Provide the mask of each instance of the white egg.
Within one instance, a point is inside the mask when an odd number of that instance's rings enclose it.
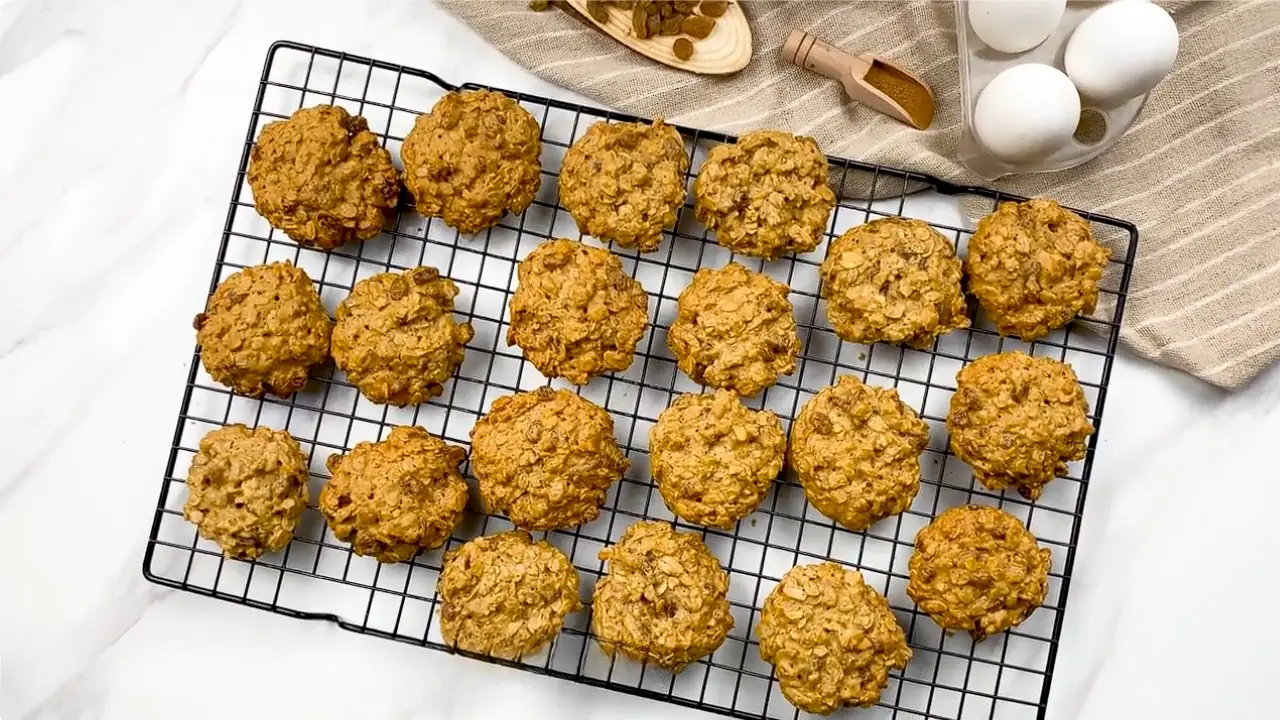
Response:
[[[1121,0],[1100,8],[1082,21],[1070,38],[1065,50],[1064,65],[1067,73],[1082,95],[1101,104],[1117,103],[1149,92],[1169,73],[1175,62],[1179,46],[1178,28],[1168,13],[1157,5],[1141,0]]]
[[[1066,0],[971,0],[968,4],[968,16],[970,25],[979,38],[988,46],[1000,52],[1012,54],[1027,51],[1041,44],[1050,36],[1061,20],[1066,6]]]
[[[1066,145],[1071,139],[1080,118],[1081,106],[1078,93],[1066,75],[1052,66],[1035,63],[1014,66],[1000,73],[989,82],[978,97],[973,116],[973,129],[979,141],[993,154],[1006,161],[1019,162],[1046,156]]]

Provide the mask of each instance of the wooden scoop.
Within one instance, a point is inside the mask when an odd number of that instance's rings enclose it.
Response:
[[[850,55],[801,30],[795,30],[790,34],[781,51],[782,60],[841,82],[850,98],[879,112],[918,129],[925,129],[931,124],[934,113],[934,98],[929,86],[912,73],[885,59],[871,54]],[[881,87],[890,88],[897,97],[891,97]],[[880,87],[872,84],[869,79],[877,82]]]

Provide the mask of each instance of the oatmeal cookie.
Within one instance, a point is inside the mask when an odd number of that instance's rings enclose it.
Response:
[[[784,697],[801,711],[827,715],[843,707],[875,705],[887,683],[890,669],[903,670],[912,656],[904,634],[883,595],[865,583],[860,573],[828,561],[820,564],[795,567],[788,571],[764,602],[758,629],[761,659],[774,665]]]
[[[626,275],[618,258],[608,251],[571,240],[555,239],[539,245],[518,266],[519,285],[510,302],[510,323],[506,341],[523,349],[526,358],[546,377],[562,377],[577,385],[586,384],[593,376],[608,371],[622,371],[631,364],[636,345],[644,335],[648,318],[648,297],[639,282]]]
[[[746,133],[734,144],[719,145],[711,149],[696,178],[694,188],[696,217],[717,235],[718,243],[736,253],[772,259],[789,252],[810,252],[820,244],[836,199],[828,183],[828,164],[815,140],[771,129]]]
[[[1047,593],[1051,551],[1039,547],[1035,538],[1016,517],[995,508],[978,505],[968,505],[947,509],[916,535],[914,551],[909,561],[908,596],[946,632],[967,631],[976,642],[1019,624],[1043,603]]]
[[[692,523],[727,529],[757,508],[783,467],[787,438],[778,419],[772,412],[749,410],[731,391],[719,390],[711,394],[687,394],[679,396],[659,416],[650,433],[650,452],[653,475],[664,502],[677,516]]]
[[[324,249],[333,249],[355,239],[364,240],[378,235],[389,212],[397,206],[400,185],[389,152],[381,146],[363,117],[350,115],[342,106],[322,105],[298,110],[288,119],[267,124],[262,130],[252,150],[247,176],[257,212],[299,244]]]
[[[652,521],[641,521],[629,526],[617,543],[600,551],[599,558],[608,562],[607,574],[597,583],[593,596],[592,630],[604,651],[611,656],[617,652],[677,673],[688,664],[715,651],[723,642],[734,623],[727,597],[729,578],[717,559],[695,533],[677,532],[668,524]]]
[[[516,102],[501,93],[487,90],[450,92],[437,102],[429,114],[418,117],[413,128],[404,140],[401,151],[405,184],[414,197],[417,211],[427,217],[438,217],[464,234],[474,234],[494,225],[507,213],[519,214],[530,205],[540,186],[540,128],[533,116]]]
[[[910,506],[919,488],[920,467],[919,456],[927,446],[929,437],[928,427],[915,411],[902,402],[894,389],[868,386],[852,375],[845,375],[806,402],[791,429],[790,461],[809,500],[820,512],[851,530],[862,531],[878,520],[903,512]]]
[[[472,447],[471,468],[478,481],[480,495],[487,512],[505,514],[519,529],[548,530],[589,522],[598,516],[609,487],[620,479],[630,464],[618,447],[613,434],[613,420],[605,410],[569,391],[544,388],[502,397],[495,400],[488,414],[479,419],[471,431]]]
[[[305,386],[310,370],[327,360],[333,326],[310,279],[304,271],[286,261],[245,268],[222,280],[209,300],[205,312],[197,315],[194,321],[203,366],[212,379],[250,397],[260,397],[268,392],[285,398]]]
[[[417,267],[401,273],[382,273],[358,282],[337,309],[331,352],[336,364],[371,402],[402,406],[422,403],[444,391],[442,383],[452,375],[463,361],[465,344],[474,337],[470,323],[456,321],[453,316],[453,300],[459,291],[455,283],[430,267]]]
[[[1095,311],[1099,281],[1111,254],[1093,238],[1088,222],[1049,199],[1037,198],[1021,203],[1002,203],[995,212],[981,219],[968,245],[968,257],[965,265],[970,290],[1002,334],[1031,342],[1068,323],[1078,314],[1087,314]]]
[[[696,382],[716,388],[730,389],[744,396],[752,396],[776,382],[778,376],[793,373],[800,345],[787,286],[737,263],[732,263],[719,270],[703,269],[697,271],[691,283],[679,296],[677,316],[668,332],[668,342],[681,370]]]
[[[578,574],[565,554],[544,540],[533,542],[528,532],[516,530],[491,536],[479,537],[446,554],[437,587],[440,600],[441,631],[446,643],[466,651],[511,660],[534,654],[560,631],[566,616],[581,609]]]
[[[296,441],[286,432],[259,426],[251,430],[241,423],[213,430],[202,438],[190,466],[186,481],[189,495],[183,509],[184,518],[196,525],[201,536],[217,544],[228,558],[250,560],[284,548],[290,541],[308,501],[308,461]]]
[[[333,454],[325,463],[332,476],[319,495],[319,508],[337,539],[351,544],[355,553],[389,563],[408,561],[420,553],[443,545],[461,519],[468,499],[468,488],[458,468],[465,458],[465,449],[447,444],[420,427],[400,426],[392,429],[387,438],[377,443],[361,442],[345,455]]]
[[[895,217],[879,219],[849,230],[831,244],[820,270],[823,297],[827,300],[827,317],[837,335],[843,339],[864,344],[886,342],[927,349],[937,337],[951,330],[969,326],[966,303],[961,284],[962,268],[951,243],[922,220]]]
[[[560,202],[574,218],[580,231],[605,240],[614,241],[623,247],[652,251],[660,245],[663,229],[675,226],[678,210],[685,201],[685,176],[689,162],[680,133],[660,119],[651,124],[596,122],[565,153],[559,178]]]
[[[1071,367],[1059,361],[1013,352],[981,357],[960,371],[946,422],[952,453],[971,466],[977,479],[987,488],[998,491],[1012,486],[1027,499],[1036,500],[1053,477],[1067,474],[1067,462],[1083,459],[1086,452],[1086,438],[1094,431],[1087,418],[1088,409],[1084,394]]]

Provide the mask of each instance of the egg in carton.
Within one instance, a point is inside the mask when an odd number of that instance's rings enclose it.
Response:
[[[964,127],[958,158],[966,167],[988,180],[1011,174],[1055,171],[1075,167],[1099,155],[1118,140],[1137,118],[1149,93],[1172,69],[1179,47],[1177,28],[1166,10],[1143,0],[1124,0],[1101,6],[1054,0],[956,0]]]

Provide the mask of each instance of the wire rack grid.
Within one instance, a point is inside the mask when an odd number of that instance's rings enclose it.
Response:
[[[893,674],[876,707],[850,711],[860,718],[1042,718],[1045,712],[1097,433],[1090,437],[1087,454],[1034,503],[975,485],[970,470],[948,453],[944,421],[957,370],[980,355],[1016,349],[1069,362],[1079,377],[1099,427],[1136,248],[1137,230],[1127,222],[1082,212],[1114,258],[1104,275],[1099,309],[1091,318],[1031,344],[1000,337],[980,315],[971,329],[948,333],[927,351],[840,342],[827,325],[816,273],[825,249],[772,262],[734,256],[713,242],[687,205],[657,251],[643,254],[610,246],[651,296],[652,322],[629,370],[595,379],[576,391],[611,412],[618,442],[632,463],[626,477],[612,488],[599,520],[544,535],[577,566],[586,611],[571,615],[556,641],[533,657],[500,664],[740,718],[799,718],[758,653],[754,630],[763,600],[788,568],[829,559],[854,567],[888,598],[915,654],[905,671]],[[331,365],[316,372],[307,388],[288,399],[242,397],[214,383],[200,366],[198,347],[192,361],[144,561],[144,573],[152,582],[298,618],[329,620],[346,629],[465,655],[445,644],[435,621],[435,587],[444,551],[476,536],[511,529],[504,518],[470,512],[447,546],[406,563],[387,566],[353,554],[329,532],[314,505],[306,511],[290,547],[251,562],[229,561],[182,518],[186,470],[203,434],[235,422],[288,430],[309,453],[313,499],[329,476],[323,461],[363,440],[380,440],[394,425],[417,424],[453,443],[469,446],[469,429],[497,396],[545,385],[572,387],[543,377],[505,342],[506,314],[517,261],[550,237],[584,238],[557,201],[556,174],[564,151],[593,122],[638,119],[605,110],[507,91],[539,120],[543,133],[543,186],[530,209],[473,238],[414,213],[409,197],[380,237],[326,253],[302,248],[271,228],[254,210],[244,177],[252,144],[262,126],[305,106],[333,102],[365,117],[394,157],[413,120],[454,87],[429,72],[291,42],[277,42],[267,54],[209,292],[226,276],[254,263],[287,259],[308,271],[330,314],[356,281],[379,272],[432,264],[460,285],[456,312],[476,328],[463,365],[442,396],[415,408],[372,405]],[[703,391],[677,370],[664,342],[678,295],[699,267],[720,267],[731,259],[788,284],[803,345],[796,372],[747,403],[776,412],[787,426],[807,399],[848,372],[873,385],[893,387],[931,426],[919,493],[910,509],[859,534],[835,525],[808,505],[793,476],[780,477],[760,509],[728,532],[676,523],[700,534],[730,574],[730,601],[736,625],[720,649],[677,674],[602,653],[589,634],[590,595],[604,568],[596,555],[636,519],[673,520],[648,476],[648,430],[676,393]],[[947,507],[970,502],[999,506],[1020,518],[1053,553],[1048,600],[1016,629],[975,644],[965,635],[947,636],[904,595],[914,533]],[[826,239],[877,216],[910,215],[922,207],[918,188],[990,203],[1017,198],[982,188],[957,186],[927,175],[831,157],[833,184],[843,190]],[[708,148],[734,138],[681,127],[691,155],[690,184]],[[963,249],[970,232],[959,222],[931,224]]]

